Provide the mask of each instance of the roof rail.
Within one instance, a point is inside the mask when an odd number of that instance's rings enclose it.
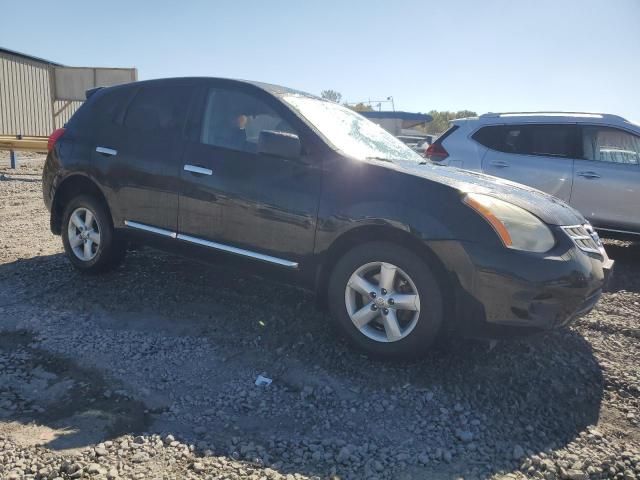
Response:
[[[594,112],[561,111],[525,111],[517,112],[490,112],[480,115],[480,117],[487,118],[506,117],[529,116],[568,116],[590,118],[603,118],[614,119],[625,122],[628,122],[628,120],[618,115]]]

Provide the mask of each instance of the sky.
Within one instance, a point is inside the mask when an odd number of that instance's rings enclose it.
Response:
[[[614,113],[640,123],[640,0],[392,0],[328,0],[156,1],[114,0],[100,2],[69,0],[63,2],[18,0],[3,0],[0,46],[72,66],[137,67],[139,79],[179,76],[211,76],[249,79],[279,84],[316,94],[325,89],[335,89],[349,102],[393,97],[396,110],[423,112],[431,110],[516,111],[545,110],[593,111]]]

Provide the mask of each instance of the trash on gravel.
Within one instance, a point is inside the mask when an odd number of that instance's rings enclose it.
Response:
[[[271,384],[273,380],[269,378],[262,375],[258,375],[256,379],[255,384],[257,386],[267,386]]]

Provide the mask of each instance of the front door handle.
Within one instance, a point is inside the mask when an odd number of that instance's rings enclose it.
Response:
[[[114,156],[118,154],[117,150],[105,147],[99,146],[97,146],[95,150],[99,153],[106,156]]]
[[[213,171],[210,169],[198,166],[197,165],[185,164],[183,168],[186,171],[202,175],[207,175],[209,176],[213,174]]]
[[[601,176],[595,172],[591,171],[580,171],[582,172],[577,172],[577,175],[582,177],[590,179],[601,178]]]
[[[509,167],[509,163],[505,161],[500,161],[496,160],[490,162],[490,165],[499,168],[504,168]]]

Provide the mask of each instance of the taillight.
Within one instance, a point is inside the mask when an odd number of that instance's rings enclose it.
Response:
[[[47,144],[47,150],[50,151],[54,148],[55,144],[59,138],[61,138],[64,133],[65,133],[65,129],[64,128],[61,128],[57,129],[49,136]]]
[[[441,161],[447,158],[449,155],[445,148],[443,147],[441,143],[432,143],[428,148],[425,153],[425,157],[433,161]]]

